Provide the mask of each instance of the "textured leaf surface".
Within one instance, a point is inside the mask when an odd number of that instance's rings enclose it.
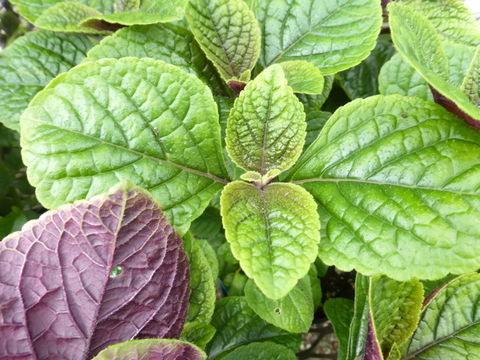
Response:
[[[467,95],[473,104],[474,103],[477,107],[480,107],[480,46],[478,46],[474,57],[463,81],[462,85],[462,89]]]
[[[184,249],[188,257],[190,266],[190,287],[191,291],[190,295],[187,321],[196,321],[208,323],[213,315],[216,299],[215,280],[212,273],[212,270],[205,255],[202,250],[198,241],[188,232],[183,238]]]
[[[167,339],[148,339],[144,340],[135,340],[113,345],[99,353],[93,360],[179,360],[204,360],[207,358],[205,353],[193,345],[182,341]]]
[[[355,359],[362,354],[364,350],[368,331],[369,309],[369,304],[368,300],[369,296],[369,278],[357,273],[355,283],[354,311],[352,320],[350,326],[347,354],[346,359],[351,360]]]
[[[384,276],[378,276],[370,279],[369,296],[371,319],[371,325],[375,328],[375,333],[383,353],[387,357],[391,350],[394,344],[402,345],[411,337],[417,326],[419,320],[422,307],[423,297],[423,287],[419,280],[413,280],[405,282],[399,282],[388,278]]]
[[[92,39],[75,35],[60,34],[46,31],[34,31],[20,38],[0,53],[0,121],[8,127],[15,130],[20,131],[19,117],[35,94],[57,75],[68,70],[77,64],[84,58],[87,51],[95,43]]]
[[[419,325],[410,342],[405,359],[478,359],[480,352],[480,323],[478,307],[480,299],[480,277],[477,273],[459,277],[438,292],[423,313]]]
[[[288,84],[281,66],[275,65],[262,72],[256,79],[249,83],[236,100],[227,122],[226,141],[228,153],[237,165],[248,171],[255,171],[263,175],[272,170],[285,170],[291,167],[301,154],[304,142],[306,126],[305,117],[302,104],[295,96]]]
[[[310,281],[310,275],[308,274],[299,281],[296,286],[283,298],[276,300],[272,300],[265,296],[252,280],[249,280],[245,287],[245,295],[248,305],[264,320],[280,328],[290,332],[297,333],[308,332],[313,320],[314,310],[312,287]]]
[[[477,269],[480,265],[479,260],[480,248],[477,240],[480,233],[479,220],[480,212],[480,161],[477,155],[480,150],[480,134],[438,105],[415,98],[396,96],[377,96],[362,100],[356,100],[341,108],[330,118],[317,139],[306,151],[289,174],[290,178],[303,185],[319,203],[319,212],[325,231],[320,247],[320,256],[323,261],[345,270],[355,269],[367,275],[384,274],[399,281],[415,277],[429,279],[441,278],[450,272],[457,274]]]
[[[310,63],[305,61],[300,61],[288,61],[280,63],[283,70],[289,86],[292,88],[295,93],[314,94],[321,94],[323,90],[324,80],[322,73],[314,66]]]
[[[187,72],[195,75],[209,86],[216,93],[221,94],[225,94],[226,90],[223,80],[218,76],[214,67],[206,57],[190,32],[182,27],[174,24],[155,24],[157,25],[138,26],[134,26],[122,29],[118,31],[113,35],[105,38],[96,46],[88,52],[86,61],[107,58],[120,58],[128,56],[132,56],[141,58],[147,57],[166,62],[177,66]]]
[[[81,65],[57,78],[33,100],[21,119],[22,133],[23,159],[28,168],[29,181],[37,188],[37,198],[48,208],[101,193],[120,180],[129,179],[149,190],[165,211],[172,224],[184,230],[188,228],[190,221],[199,215],[226,181],[219,178],[225,175],[217,110],[210,91],[201,81],[171,65],[151,59],[124,58],[119,60],[113,59],[103,59]]]
[[[317,256],[320,224],[316,210],[316,205],[312,197],[300,187],[295,185],[278,183],[270,184],[261,189],[253,185],[237,181],[227,185],[222,193],[221,204],[222,217],[227,239],[234,255],[240,262],[241,267],[247,275],[254,280],[256,284],[267,297],[274,300],[282,298],[294,287],[298,280],[306,275],[312,263]]]
[[[428,22],[425,18],[408,7],[396,3],[392,3],[388,6],[389,12],[389,17],[392,34],[392,38],[397,49],[402,55],[422,76],[432,87],[442,95],[451,101],[477,125],[480,127],[480,111],[458,87],[448,82],[448,71],[447,60],[442,42],[440,36],[432,24]]]
[[[286,347],[281,345],[269,342],[265,342],[261,343],[253,343],[239,347],[224,357],[222,357],[222,360],[296,360],[297,358],[294,352]]]
[[[9,236],[0,243],[0,302],[2,309],[0,332],[0,356],[10,359],[24,357],[43,359],[59,358],[78,359],[89,359],[108,345],[138,337],[179,337],[186,316],[188,297],[188,264],[179,238],[167,221],[157,204],[141,189],[125,184],[111,190],[110,194],[97,196],[90,201],[78,202],[44,214],[39,220],[29,222],[22,231]],[[111,275],[113,269],[121,274]]]
[[[324,74],[332,74],[356,65],[366,58],[375,46],[375,42],[382,22],[380,1],[374,0],[250,0],[248,1],[258,20],[262,31],[262,45],[260,63],[265,67],[276,62],[294,60],[305,60],[315,65]]]
[[[297,351],[300,344],[300,336],[289,333],[263,321],[248,305],[245,297],[235,297],[229,296],[218,301],[212,321],[212,325],[218,330],[206,349],[211,359],[219,357],[222,353],[224,355],[238,346],[247,344],[253,342],[272,342],[286,346],[292,350]]]
[[[325,313],[332,324],[339,343],[338,352],[338,360],[343,360],[347,358],[347,354],[349,334],[350,325],[354,314],[354,305],[352,300],[344,298],[330,298],[325,303],[323,308]]]
[[[254,15],[245,3],[241,0],[192,0],[187,8],[186,17],[195,37],[207,56],[215,65],[225,81],[233,80],[246,81],[250,80],[250,73],[257,61],[260,49],[260,31]]]
[[[202,322],[195,321],[193,322],[187,322],[184,327],[181,335],[180,339],[194,344],[203,350],[213,337],[216,331],[216,330],[211,324]]]
[[[324,77],[324,85],[322,93],[318,95],[297,94],[297,96],[304,106],[305,113],[312,111],[321,111],[323,105],[329,96],[332,89],[333,84],[334,80],[334,75],[328,75]]]

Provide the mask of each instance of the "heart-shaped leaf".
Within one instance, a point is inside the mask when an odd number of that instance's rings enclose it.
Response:
[[[5,126],[18,131],[20,130],[19,120],[20,116],[36,93],[45,87],[54,77],[78,64],[84,58],[87,51],[96,41],[84,36],[54,33],[47,31],[33,31],[18,39],[0,53],[0,120]]]
[[[260,188],[250,184],[237,181],[227,185],[222,193],[221,202],[221,209],[226,238],[230,244],[233,254],[240,262],[241,267],[248,276],[253,279],[262,292],[272,300],[277,300],[288,294],[300,279],[306,275],[312,262],[316,259],[318,244],[320,237],[319,231],[320,227],[315,202],[308,192],[298,186],[291,184],[276,183]]]
[[[204,360],[207,358],[205,353],[193,345],[182,341],[167,339],[148,339],[144,340],[137,340],[129,341],[113,345],[104,350],[91,360],[178,360]]]
[[[105,191],[120,180],[129,179],[150,191],[154,197],[162,206],[172,224],[182,231],[188,229],[189,222],[201,214],[210,201],[226,181],[221,178],[226,176],[221,147],[217,109],[210,91],[201,81],[174,66],[159,61],[146,58],[127,58],[119,59],[104,59],[83,64],[58,77],[35,97],[21,118],[23,159],[28,168],[29,181],[35,186],[38,199],[46,208],[54,208],[64,203],[86,198]]]
[[[64,358],[75,360],[89,359],[110,344],[137,338],[179,336],[186,316],[188,300],[188,264],[179,238],[167,221],[159,207],[143,190],[125,183],[112,189],[109,193],[46,213],[40,219],[29,222],[22,230],[9,236],[0,243],[0,302],[3,315],[0,319],[0,356],[11,359],[20,357],[41,359]]]
[[[325,234],[320,245],[320,257],[325,262],[345,270],[355,269],[367,275],[384,274],[397,280],[406,280],[411,278],[438,279],[451,272],[456,274],[478,269],[480,265],[480,244],[477,240],[480,234],[480,159],[477,155],[480,150],[480,133],[470,127],[438,105],[417,98],[396,96],[377,96],[353,101],[335,112],[322,130],[318,138],[305,152],[287,177],[310,191],[319,204],[319,212]]]

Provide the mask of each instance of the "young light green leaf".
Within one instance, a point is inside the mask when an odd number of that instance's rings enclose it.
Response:
[[[332,74],[356,65],[366,58],[373,49],[382,23],[382,11],[380,1],[374,0],[249,0],[248,2],[259,21],[263,34],[262,48],[260,62],[262,66],[266,67],[276,62],[295,60],[305,60],[316,66],[324,75]]]
[[[390,3],[388,7],[392,38],[397,49],[402,55],[421,75],[438,94],[435,100],[445,105],[451,111],[468,121],[472,126],[480,127],[480,111],[459,88],[449,82],[447,60],[441,39],[434,26],[424,17],[406,6],[395,3]]]
[[[195,37],[207,56],[214,64],[225,81],[234,81],[247,82],[250,78],[251,72],[257,61],[260,50],[260,31],[254,15],[245,3],[241,0],[192,0],[187,8],[186,18]]]
[[[128,179],[149,190],[165,211],[171,223],[181,231],[188,229],[190,222],[201,214],[210,201],[226,181],[221,178],[226,175],[222,154],[217,110],[210,91],[201,81],[174,66],[156,60],[132,58],[103,59],[81,65],[58,77],[36,96],[21,118],[23,159],[28,168],[29,181],[35,186],[38,199],[46,208],[53,208],[67,202],[90,197],[103,192],[121,179]]]
[[[193,322],[188,322],[184,325],[180,339],[181,340],[194,344],[200,348],[204,349],[213,337],[215,334],[216,330],[213,326],[208,323],[200,322],[197,321]]]
[[[226,141],[228,153],[235,163],[240,167],[248,171],[255,171],[263,175],[272,170],[284,171],[292,166],[300,155],[304,144],[306,124],[302,105],[288,85],[281,66],[274,65],[263,72],[254,80],[249,83],[236,100],[227,122]]]
[[[423,287],[420,281],[416,280],[412,280],[405,282],[399,282],[388,278],[384,276],[377,276],[370,279],[369,296],[371,323],[375,330],[375,333],[385,358],[389,355],[394,344],[401,346],[411,337],[417,326],[419,320],[422,307],[423,297]]]
[[[294,351],[297,351],[300,344],[300,336],[298,335],[289,333],[263,321],[248,305],[246,299],[242,297],[229,296],[218,301],[212,321],[212,325],[218,330],[214,337],[207,347],[207,351],[211,359],[220,358],[224,355],[241,345],[243,345],[253,342],[273,342],[285,346]]]
[[[445,39],[455,42],[471,46],[476,46],[480,45],[480,25],[462,0],[396,0],[400,3],[408,6],[428,19],[441,35]]]
[[[310,194],[298,186],[290,184],[276,183],[260,188],[250,184],[237,181],[228,184],[222,193],[221,202],[221,210],[226,236],[234,255],[240,262],[241,267],[247,275],[254,280],[256,284],[266,296],[273,300],[277,300],[288,294],[294,287],[298,280],[305,276],[309,270],[311,264],[317,256],[320,224],[316,210],[316,205]]]
[[[42,89],[48,82],[61,73],[67,71],[81,61],[90,47],[94,45],[94,40],[84,36],[54,33],[47,31],[33,31],[18,39],[0,53],[0,121],[8,127],[15,130],[20,131],[19,120],[20,116],[36,93]]]
[[[397,280],[405,280],[415,277],[423,279],[438,279],[451,272],[456,274],[474,270],[480,266],[480,245],[476,239],[480,236],[480,159],[477,155],[480,150],[480,134],[438,105],[417,98],[396,96],[376,96],[366,99],[356,100],[339,109],[329,120],[316,140],[306,151],[287,177],[310,191],[319,204],[319,213],[326,233],[320,245],[320,257],[326,263],[347,271],[353,268],[366,275],[384,274]]]
[[[332,89],[333,84],[334,80],[334,75],[324,76],[324,85],[323,90],[321,94],[317,95],[297,94],[297,96],[304,106],[304,109],[306,113],[313,111],[321,111],[323,105],[329,96]]]
[[[339,343],[337,360],[343,360],[347,359],[349,332],[350,326],[354,313],[354,304],[352,300],[344,298],[329,298],[324,304],[323,308],[325,313],[332,324]]]
[[[305,61],[298,60],[296,61],[288,61],[280,63],[289,86],[292,88],[295,93],[312,94],[320,94],[323,92],[324,80],[322,73],[314,66],[310,63]]]
[[[480,45],[476,50],[475,54],[467,73],[463,81],[461,88],[467,95],[473,104],[474,103],[477,107],[480,107]]]
[[[294,352],[288,348],[279,344],[274,343],[270,342],[264,342],[260,343],[253,343],[239,347],[222,358],[222,360],[250,360],[254,359],[269,360],[298,360]]]
[[[480,343],[480,313],[477,308],[480,301],[480,274],[468,274],[460,277],[452,281],[437,293],[422,314],[420,322],[409,344],[405,360],[436,359],[478,359]]]
[[[178,25],[172,24],[154,24],[156,25],[138,26],[134,26],[118,30],[114,35],[105,38],[96,46],[91,49],[88,53],[85,61],[96,60],[103,58],[120,58],[130,56],[142,58],[147,57],[166,62],[177,66],[187,72],[195,75],[211,88],[214,93],[222,95],[228,94],[226,86],[222,79],[218,76],[214,67],[206,57],[201,49],[196,42],[191,32]]]
[[[252,280],[249,280],[245,287],[245,295],[248,305],[264,320],[280,328],[293,333],[301,333],[308,332],[313,320],[314,308],[312,290],[309,273],[306,276],[299,280],[296,286],[284,297],[277,300],[272,300],[265,296]]]
[[[156,360],[160,359],[165,360],[207,360],[206,354],[194,345],[182,341],[171,339],[145,339],[141,340],[133,340],[120,343],[111,346],[101,352],[91,360]]]
[[[214,311],[216,298],[215,278],[213,277],[212,270],[197,240],[188,232],[183,238],[184,250],[188,257],[190,268],[190,294],[187,321],[191,322],[195,321],[209,323]]]
[[[369,319],[369,304],[368,300],[369,296],[369,278],[357,273],[355,283],[354,311],[352,320],[350,325],[346,360],[352,360],[356,359],[361,355],[364,350],[367,336]]]

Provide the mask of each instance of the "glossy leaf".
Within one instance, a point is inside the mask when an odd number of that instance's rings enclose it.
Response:
[[[262,46],[260,60],[261,65],[265,67],[274,63],[293,60],[302,60],[312,63],[325,75],[332,74],[356,65],[368,56],[375,46],[375,42],[379,32],[382,21],[380,1],[375,0],[247,0],[261,25],[262,33]]]
[[[333,84],[334,80],[334,75],[329,75],[324,77],[324,85],[322,93],[318,95],[297,94],[297,96],[304,106],[304,109],[307,114],[312,111],[321,111],[322,107],[329,96],[332,89]]]
[[[480,107],[480,46],[478,46],[474,57],[463,81],[462,85],[462,89],[467,95],[472,103],[473,103],[478,107]]]
[[[218,301],[212,321],[212,325],[218,330],[206,349],[211,359],[220,358],[237,347],[253,342],[273,342],[285,346],[294,351],[297,351],[300,344],[300,336],[286,332],[271,325],[262,320],[248,305],[246,299],[242,297],[229,296]]]
[[[355,283],[354,314],[350,326],[348,342],[347,356],[346,359],[350,360],[354,360],[364,352],[368,330],[369,316],[369,278],[357,273]]]
[[[253,185],[237,181],[227,185],[222,193],[221,204],[221,210],[226,236],[234,255],[240,262],[241,267],[248,277],[252,278],[263,293],[272,300],[277,300],[288,294],[294,287],[298,280],[305,276],[309,270],[311,264],[317,256],[320,224],[316,210],[316,205],[310,194],[300,187],[292,184],[275,183],[259,188]]]
[[[424,311],[419,324],[409,344],[405,359],[409,360],[416,359],[478,359],[480,331],[478,306],[480,299],[480,276],[476,273],[462,276],[451,282],[437,293]]]
[[[141,189],[123,183],[106,194],[46,213],[40,219],[27,223],[22,230],[9,236],[0,243],[0,301],[3,313],[0,329],[0,356],[8,358],[30,357],[39,359],[66,358],[74,360],[90,358],[109,345],[134,338],[179,336],[186,316],[188,296],[188,264],[180,240],[156,203]]]
[[[260,31],[254,15],[245,3],[241,0],[192,0],[187,8],[186,18],[196,39],[208,58],[212,61],[225,81],[240,81],[244,82],[249,81],[251,72],[257,61],[260,49]]]
[[[264,342],[260,343],[252,343],[247,345],[241,346],[237,348],[230,353],[223,357],[222,356],[222,360],[296,360],[297,358],[294,352],[286,347],[281,345],[270,342]]]
[[[348,346],[350,325],[354,314],[354,304],[352,300],[344,298],[329,298],[324,304],[323,308],[325,313],[332,324],[339,343],[338,352],[338,360],[342,360],[347,359]]]
[[[376,335],[375,329],[372,322],[371,318],[369,318],[369,323],[364,353],[361,360],[384,360],[384,358],[380,344]]]
[[[87,51],[96,42],[92,39],[75,35],[61,34],[45,31],[34,31],[18,39],[0,53],[0,120],[5,126],[18,131],[20,130],[19,120],[20,116],[36,93],[42,89],[56,76],[72,68],[84,58]]]
[[[226,181],[220,178],[226,175],[221,148],[217,109],[209,89],[199,80],[172,65],[146,58],[127,58],[119,59],[103,59],[81,65],[57,78],[35,97],[22,117],[22,135],[23,159],[27,167],[30,182],[35,186],[38,199],[46,208],[53,208],[67,202],[87,198],[104,191],[120,180],[129,179],[149,190],[165,211],[172,224],[182,231],[188,229],[189,222],[199,215]]]
[[[332,114],[328,112],[320,111],[311,111],[306,114],[307,128],[306,130],[307,132],[305,139],[304,149],[311,145],[318,136],[321,130],[325,124]]]
[[[226,87],[222,79],[217,75],[214,67],[206,57],[201,49],[196,42],[191,32],[178,25],[172,24],[155,24],[157,25],[139,26],[134,26],[122,29],[118,31],[113,35],[105,38],[88,52],[86,61],[102,59],[103,58],[120,58],[128,56],[132,56],[141,58],[147,57],[166,62],[177,66],[187,72],[195,75],[207,85],[211,88],[214,93],[221,94],[226,94]]]
[[[233,108],[228,119],[226,135],[227,152],[238,166],[248,171],[255,171],[262,175],[266,175],[268,171],[275,170],[283,171],[291,167],[300,156],[304,143],[306,124],[302,105],[288,85],[282,68],[277,64],[263,71],[256,79],[249,83],[236,100]]]
[[[305,61],[300,61],[289,61],[280,63],[289,86],[290,86],[295,93],[314,94],[321,94],[324,86],[324,79],[321,72],[314,66],[310,63]]]
[[[415,277],[423,279],[438,279],[449,273],[457,274],[477,269],[480,265],[479,259],[480,249],[477,239],[480,234],[479,218],[480,214],[480,159],[476,155],[480,150],[480,134],[438,105],[412,97],[390,96],[378,96],[351,102],[334,113],[315,142],[308,148],[288,175],[295,183],[302,184],[317,200],[325,234],[320,245],[320,257],[326,263],[347,270],[355,269],[365,275],[384,274],[397,280],[405,280]]]
[[[216,331],[216,330],[211,324],[202,322],[194,321],[196,322],[187,322],[184,327],[181,335],[180,339],[194,344],[203,350],[213,337]]]
[[[462,117],[473,126],[480,127],[480,111],[458,87],[448,82],[448,72],[447,61],[444,48],[439,35],[433,25],[425,18],[408,7],[396,3],[392,3],[388,6],[391,31],[393,40],[397,49],[403,56],[441,96],[446,98],[435,100],[446,104],[449,100],[456,109],[451,111]],[[449,109],[451,105],[446,105]]]
[[[177,340],[165,339],[147,339],[143,340],[137,340],[129,341],[113,345],[104,350],[91,360],[93,360],[174,360],[205,360],[208,356],[199,349],[191,344]]]
[[[417,326],[419,320],[422,307],[423,297],[423,287],[419,280],[413,280],[405,282],[399,282],[388,278],[384,276],[379,276],[370,278],[369,297],[371,320],[371,326],[374,327],[375,335],[386,358],[389,354],[394,344],[402,345],[411,337]]]
[[[312,290],[310,282],[310,276],[308,273],[304,278],[300,279],[295,287],[285,296],[277,300],[272,300],[265,296],[252,280],[249,280],[245,287],[245,297],[249,306],[264,320],[280,328],[293,333],[299,333],[308,332],[313,320],[314,308]]]

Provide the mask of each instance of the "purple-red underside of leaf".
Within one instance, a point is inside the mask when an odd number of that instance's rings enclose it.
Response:
[[[368,329],[363,360],[383,360],[382,352],[379,345],[375,332],[372,319],[370,314],[369,316]]]
[[[167,337],[176,339],[180,334],[186,317],[189,291],[188,265],[180,239],[169,224],[157,204],[141,190],[123,186],[109,194],[73,204],[45,214],[38,220],[28,223],[20,232],[10,235],[0,245],[0,358],[19,359],[89,359],[109,345],[135,338]],[[121,275],[110,277],[112,267],[120,267]]]

